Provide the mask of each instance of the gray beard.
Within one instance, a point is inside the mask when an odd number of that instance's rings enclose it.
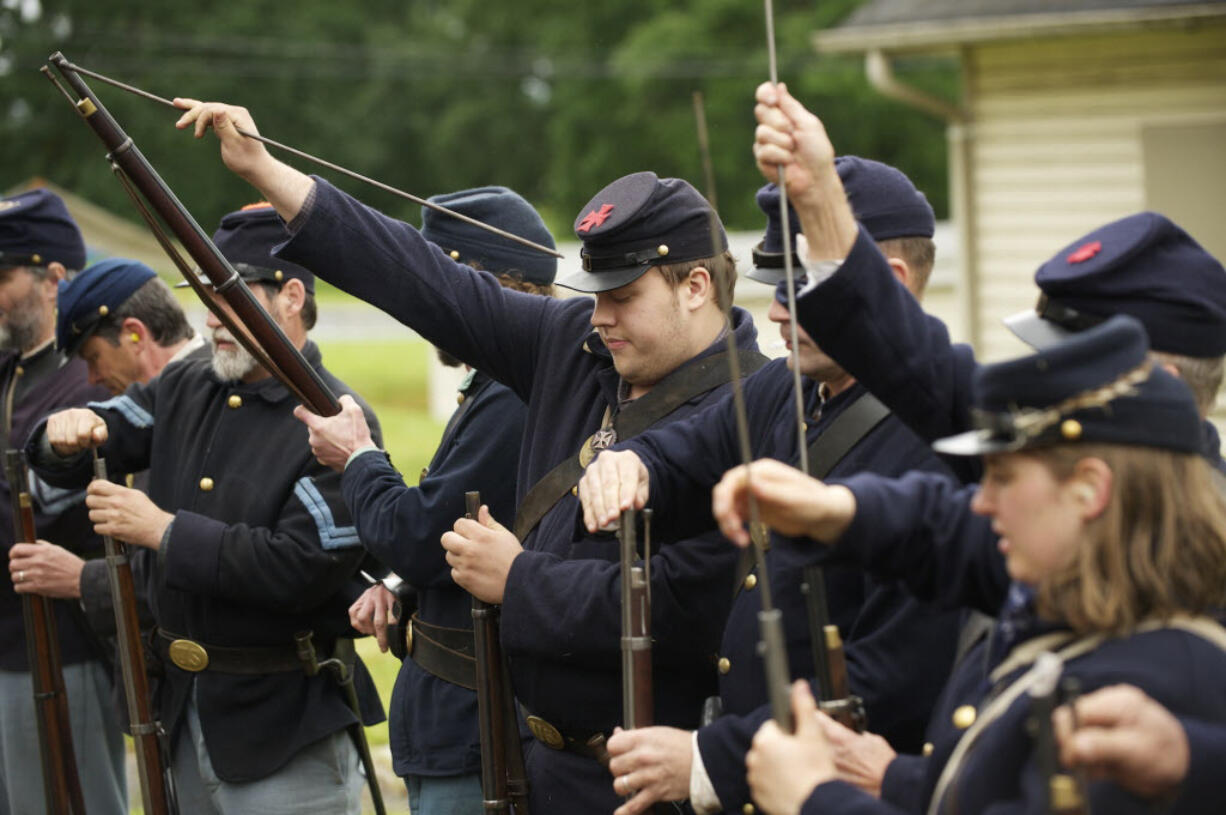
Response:
[[[234,349],[218,350],[215,345],[211,361],[212,367],[218,378],[224,381],[240,381],[258,367],[258,362],[244,347],[238,346]]]
[[[43,333],[43,324],[37,293],[32,291],[31,296],[24,301],[15,305],[14,309],[7,314],[7,319],[0,327],[0,349],[22,351],[34,347]]]

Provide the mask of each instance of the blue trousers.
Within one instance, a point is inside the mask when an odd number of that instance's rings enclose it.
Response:
[[[196,706],[193,700],[188,703],[185,722],[176,738],[173,765],[180,812],[196,815],[359,815],[361,793],[364,780],[357,751],[348,733],[340,730],[303,749],[285,766],[272,775],[257,781],[230,784],[217,777],[207,751]]]
[[[405,782],[408,792],[411,815],[481,815],[484,811],[482,804],[481,776],[477,774],[442,776],[406,776]]]
[[[76,761],[84,799],[91,815],[126,815],[128,808],[122,731],[112,700],[112,680],[109,672],[100,662],[89,661],[63,666],[63,673]],[[43,791],[41,758],[38,746],[31,673],[0,671],[0,815],[23,815],[47,812]]]

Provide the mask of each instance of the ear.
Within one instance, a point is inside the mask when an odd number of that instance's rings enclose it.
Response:
[[[67,270],[60,262],[51,262],[47,267],[48,272],[43,282],[49,282],[53,289],[57,289],[59,281],[67,279]]]
[[[680,287],[680,294],[682,301],[692,311],[696,310],[707,302],[713,300],[714,291],[711,273],[704,267],[700,266],[691,270],[687,279]]]
[[[302,310],[306,295],[304,284],[297,278],[289,278],[282,286],[277,295],[286,316],[291,317],[298,315]]]
[[[915,275],[906,262],[900,258],[891,256],[887,256],[887,262],[897,280],[905,287],[914,294],[915,292],[913,284]]]
[[[130,340],[138,345],[144,341],[150,338],[149,330],[142,321],[134,317],[126,317],[121,324],[120,340]]]
[[[1078,461],[1074,467],[1074,471],[1066,483],[1074,501],[1078,503],[1083,520],[1088,521],[1099,517],[1110,503],[1113,490],[1114,476],[1108,464],[1098,457],[1087,457]]]

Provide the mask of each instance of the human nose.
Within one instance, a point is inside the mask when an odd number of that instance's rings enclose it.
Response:
[[[994,499],[991,488],[984,484],[980,484],[972,497],[970,507],[973,513],[982,516],[991,516],[995,513]]]
[[[611,305],[607,297],[601,294],[597,294],[590,322],[593,327],[609,326],[614,323]]]
[[[768,312],[768,319],[773,322],[781,324],[786,324],[789,320],[789,313],[787,307],[785,306],[776,299],[772,299]]]

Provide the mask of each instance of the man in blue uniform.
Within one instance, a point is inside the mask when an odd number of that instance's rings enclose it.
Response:
[[[133,382],[147,383],[170,363],[189,358],[206,358],[211,351],[203,337],[194,332],[169,288],[147,265],[134,260],[115,258],[98,262],[59,287],[55,335],[60,351],[69,356],[78,355],[86,363],[91,383],[102,385],[117,396]],[[93,631],[102,635],[114,634],[115,624],[106,564],[103,559],[84,560],[64,547],[49,543],[15,545],[11,557],[12,566],[25,572],[32,591],[59,598],[79,598]],[[143,476],[135,486],[146,488]]]
[[[976,365],[970,346],[951,344],[944,324],[923,312],[899,285],[843,197],[831,144],[819,120],[784,90],[767,84],[758,87],[756,158],[765,177],[774,178],[776,165],[787,165],[789,192],[808,241],[808,254],[801,259],[823,267],[809,274],[808,284],[797,302],[798,320],[825,350],[923,438],[931,440],[969,428],[970,384]],[[1226,269],[1181,229],[1159,213],[1141,213],[1105,226],[1072,243],[1037,270],[1036,282],[1042,292],[1037,309],[1006,321],[1023,340],[1041,348],[1062,337],[1095,324],[1116,313],[1131,314],[1145,325],[1156,361],[1168,365],[1192,388],[1203,416],[1211,408],[1221,383],[1226,345]],[[1119,255],[1118,233],[1145,235],[1146,258],[1132,259]],[[1205,455],[1223,470],[1216,429],[1205,421]],[[979,462],[952,463],[966,481],[978,479]]]
[[[529,407],[518,472],[519,514],[513,535],[482,513],[482,522],[461,520],[444,539],[455,580],[485,602],[502,603],[502,644],[509,657],[514,688],[535,737],[526,756],[532,809],[543,812],[608,813],[619,801],[600,762],[602,740],[620,720],[619,570],[617,545],[607,536],[586,536],[576,530],[577,499],[569,492],[583,470],[578,454],[655,424],[679,419],[718,399],[728,379],[722,306],[731,301],[736,272],[722,228],[701,196],[686,182],[638,172],[611,183],[582,208],[573,226],[583,245],[583,268],[559,282],[597,295],[557,301],[504,290],[492,276],[460,265],[410,226],[382,216],[330,186],[279,163],[235,129],[256,127],[242,108],[181,100],[187,111],[178,124],[217,130],[226,164],[261,190],[289,223],[293,236],[279,254],[327,273],[329,281],[390,313],[434,344],[510,387]],[[661,542],[651,564],[656,720],[691,728],[714,683],[709,667],[727,611],[736,555],[716,534]],[[733,308],[731,332],[746,371],[754,359],[756,331],[746,312]]]
[[[459,405],[449,421],[434,456],[417,486],[410,489],[372,440],[358,406],[344,398],[342,413],[325,419],[298,407],[296,414],[309,426],[311,447],[321,461],[342,473],[343,494],[365,548],[415,590],[417,609],[409,622],[408,653],[398,676],[389,708],[390,742],[395,772],[406,780],[411,811],[417,815],[478,815],[483,811],[470,594],[454,583],[439,540],[465,512],[464,493],[477,489],[494,517],[514,517],[516,474],[526,408],[517,395],[482,372],[472,368],[460,388]],[[557,260],[544,254],[520,251],[517,244],[425,207],[421,234],[456,260],[494,274],[509,289],[551,295]],[[431,197],[432,202],[551,247],[555,244],[542,219],[527,201],[506,187],[486,187]],[[395,596],[381,584],[371,588],[351,611],[355,626],[386,641],[387,615]],[[444,364],[461,364],[440,350]]]
[[[306,672],[297,634],[307,632],[320,661],[330,656],[352,663],[351,635],[344,611],[357,593],[355,575],[364,553],[340,495],[340,476],[315,461],[292,411],[296,399],[243,350],[210,312],[214,357],[170,367],[148,385],[135,384],[119,397],[51,415],[26,446],[43,475],[59,484],[84,485],[92,469],[86,448],[97,447],[113,474],[150,469],[149,495],[105,481],[90,482],[88,501],[96,530],[141,548],[142,567],[158,575],[151,605],[158,629],[153,642],[166,671],[156,707],[174,745],[173,765],[181,809],[193,812],[358,812],[362,779],[350,731],[358,722],[332,672]],[[214,238],[219,248],[251,284],[254,296],[335,393],[347,388],[322,367],[319,350],[307,337],[315,319],[313,275],[304,268],[274,260],[269,251],[285,234],[270,206],[227,214]],[[355,666],[369,721],[381,718],[373,688],[358,661]]]
[[[697,811],[739,810],[749,802],[743,760],[756,727],[769,715],[763,666],[755,651],[758,640],[758,569],[745,576],[724,631],[718,667],[725,716],[691,734],[657,728],[618,735],[610,745],[619,792],[642,791],[622,812],[638,812],[654,799],[689,797]],[[927,718],[952,663],[959,620],[957,613],[932,611],[910,597],[899,582],[867,580],[853,569],[830,569],[824,573],[831,619],[845,636],[851,691],[864,698],[869,722],[901,749],[919,749]],[[599,456],[579,484],[588,526],[603,524],[637,492],[649,491],[652,505],[701,507],[721,475],[740,460],[733,400],[728,399],[688,421],[653,430]],[[810,469],[834,477],[865,471],[896,476],[913,469],[951,475],[926,445],[876,401],[800,329],[799,365],[803,376]],[[934,216],[925,198],[899,170],[874,161],[843,156],[838,167],[856,211],[870,229],[875,242],[889,253],[892,270],[918,298],[931,268]],[[772,362],[743,383],[754,454],[798,462],[790,357]],[[810,547],[799,548],[782,536],[775,536],[766,561],[775,602],[783,613],[792,676],[811,677],[815,672],[802,583]],[[768,186],[758,196],[770,222],[764,242],[754,254],[760,267],[755,277],[779,284],[770,315],[786,339],[791,335],[780,262],[771,263],[772,236],[779,234],[779,190]],[[705,510],[689,514],[688,523],[709,529],[715,524]]]
[[[106,391],[88,384],[85,365],[54,348],[57,283],[85,266],[85,247],[80,233],[59,197],[41,188],[0,201],[0,387],[0,420],[7,448],[20,448],[36,421],[48,412],[103,397]],[[57,601],[55,609],[77,761],[83,792],[92,812],[127,813],[122,734],[111,703],[111,677],[99,648],[76,605]],[[18,562],[0,593],[0,771],[0,811],[18,813],[46,811],[26,641],[18,594],[33,591],[41,573]],[[101,543],[91,530],[79,490],[56,490],[35,479],[31,484],[38,537],[88,555],[101,553]],[[0,502],[0,532],[11,555],[14,545],[10,485],[0,476],[5,495]]]

